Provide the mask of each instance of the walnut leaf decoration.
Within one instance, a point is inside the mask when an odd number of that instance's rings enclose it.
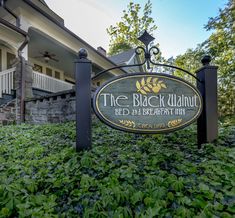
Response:
[[[147,95],[147,93],[151,93],[152,92],[156,94],[163,88],[166,89],[167,87],[162,80],[160,81],[158,81],[158,78],[147,77],[146,81],[144,77],[140,80],[142,81],[137,81],[136,83],[136,87],[138,92],[144,95]]]
[[[128,120],[119,120],[120,123],[126,127],[133,128],[135,128],[136,125],[134,121]]]

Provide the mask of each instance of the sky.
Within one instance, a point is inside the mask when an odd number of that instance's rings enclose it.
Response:
[[[162,54],[165,58],[175,57],[178,55],[185,53],[186,50],[190,48],[194,48],[208,38],[212,32],[208,32],[204,28],[210,17],[216,17],[219,13],[219,8],[223,8],[228,0],[151,0],[152,4],[152,16],[158,28],[154,33],[155,43],[159,43]],[[124,11],[127,7],[129,0],[46,0],[46,2],[52,10],[64,19],[66,28],[68,28],[88,43],[95,48],[101,46],[108,51],[109,42],[110,38],[106,31],[106,30],[110,25],[114,25],[121,20]],[[139,3],[143,8],[147,0],[133,0],[134,3]]]

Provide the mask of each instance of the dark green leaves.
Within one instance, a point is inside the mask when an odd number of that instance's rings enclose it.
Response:
[[[123,11],[123,15],[120,22],[117,22],[115,26],[111,25],[108,29],[107,27],[107,33],[109,34],[110,38],[110,42],[109,55],[114,55],[119,53],[141,45],[141,43],[138,39],[139,36],[142,31],[147,30],[151,35],[157,28],[158,27],[154,24],[154,20],[151,16],[152,10],[152,4],[149,0],[145,5],[142,11],[141,12],[141,8],[140,4],[131,2],[128,4],[127,8],[128,9]]]
[[[235,189],[235,161],[234,157],[235,151],[233,138],[228,140],[229,136],[234,135],[234,128],[226,120],[226,126],[221,126],[219,139],[216,144],[205,144],[203,150],[197,150],[195,130],[194,126],[171,134],[159,135],[135,135],[113,130],[97,121],[93,122],[93,148],[89,151],[77,153],[72,146],[75,141],[75,123],[70,123],[53,125],[35,126],[25,125],[0,128],[0,213],[0,217],[113,217],[233,217],[235,213],[234,203]]]

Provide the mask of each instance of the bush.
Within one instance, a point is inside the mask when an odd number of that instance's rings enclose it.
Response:
[[[88,151],[76,153],[74,148],[75,142],[75,123],[34,126],[30,125],[12,126],[0,128],[0,217],[214,217],[235,217],[235,150],[234,137],[235,129],[233,125],[221,126],[219,139],[213,144],[204,144],[201,150],[197,150],[195,127],[192,126],[174,133],[162,135],[137,135],[116,131],[96,121],[93,125],[93,148]]]

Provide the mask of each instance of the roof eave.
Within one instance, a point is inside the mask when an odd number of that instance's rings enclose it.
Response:
[[[28,35],[27,32],[24,31],[18,27],[9,22],[5,20],[0,17],[0,23],[9,28],[22,35],[25,37]]]
[[[34,9],[40,13],[55,24],[72,36],[81,42],[86,46],[96,53],[98,55],[105,59],[106,61],[115,66],[118,66],[115,63],[110,60],[105,56],[100,53],[93,47],[70,30],[63,25],[62,25],[55,19],[48,14],[46,13],[37,6],[32,2],[29,0],[22,0]],[[122,72],[127,73],[125,70],[121,69],[120,69]]]

